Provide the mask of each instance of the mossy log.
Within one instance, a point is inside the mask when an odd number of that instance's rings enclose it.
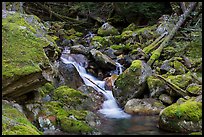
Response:
[[[147,54],[152,50],[158,46],[164,39],[164,36],[167,35],[167,32],[164,33],[159,37],[152,43],[148,46],[143,49],[143,51]]]
[[[167,84],[170,88],[176,92],[181,96],[185,98],[187,95],[188,97],[188,92],[182,89],[176,85],[166,79],[160,75],[154,74],[154,76],[158,78]]]
[[[184,14],[181,15],[178,22],[177,23],[169,34],[164,40],[158,48],[158,49],[154,51],[152,55],[148,61],[147,64],[151,66],[155,61],[156,60],[159,58],[162,51],[164,47],[168,45],[169,42],[174,36],[178,30],[185,21],[187,17],[193,10],[197,4],[197,2],[192,2],[189,7],[184,13]]]

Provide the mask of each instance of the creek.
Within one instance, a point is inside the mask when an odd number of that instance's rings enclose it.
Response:
[[[90,74],[88,74],[85,68],[84,66],[83,68],[83,63],[77,63],[74,58],[71,57],[73,56],[69,56],[65,58],[61,56],[61,61],[66,64],[70,64],[74,65],[78,72],[80,76],[83,80],[85,84],[92,87],[97,91],[103,93],[105,100],[102,105],[102,107],[99,111],[102,115],[101,119],[101,123],[98,128],[104,136],[105,135],[120,135],[124,134],[129,135],[127,134],[142,135],[178,135],[178,133],[171,133],[160,130],[157,126],[158,121],[159,117],[158,115],[148,116],[143,116],[133,115],[133,116],[124,112],[118,105],[112,93],[112,91],[108,90],[105,89],[105,81],[98,80],[98,79]],[[123,66],[118,63],[116,63],[117,67],[114,73],[118,74],[118,75],[122,73],[122,67]],[[70,51],[65,48],[64,53],[70,53],[68,52]]]

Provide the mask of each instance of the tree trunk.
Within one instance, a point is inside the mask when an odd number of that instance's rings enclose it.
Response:
[[[162,51],[165,46],[168,45],[169,41],[173,38],[176,33],[181,26],[183,24],[187,17],[192,11],[197,4],[197,2],[191,2],[191,4],[190,4],[188,9],[180,16],[179,20],[170,33],[164,40],[158,48],[158,49],[155,50],[150,58],[147,63],[147,64],[151,66],[154,62],[156,60],[159,58]]]

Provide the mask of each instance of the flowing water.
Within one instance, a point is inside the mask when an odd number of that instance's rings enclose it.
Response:
[[[108,90],[105,89],[105,81],[98,80],[98,79],[91,75],[87,73],[85,68],[84,68],[82,64],[78,64],[71,56],[69,56],[66,58],[61,57],[61,59],[65,64],[69,64],[69,63],[75,66],[75,67],[79,73],[79,74],[83,80],[85,84],[92,87],[99,92],[103,93],[105,100],[103,104],[102,105],[102,109],[99,110],[99,112],[103,114],[105,117],[112,118],[129,118],[130,116],[130,115],[126,113],[120,108],[116,102],[115,98],[113,96],[112,91]],[[118,64],[117,70],[115,70],[119,73],[122,73],[122,71],[121,67],[118,62],[117,64]]]
[[[79,73],[85,84],[92,87],[99,92],[103,93],[105,100],[103,104],[102,103],[102,107],[103,108],[98,111],[105,117],[102,117],[101,121],[101,125],[99,126],[99,130],[100,128],[102,134],[113,135],[119,135],[124,134],[129,135],[127,134],[142,135],[176,135],[176,133],[171,133],[160,130],[157,126],[158,120],[158,115],[154,116],[132,116],[126,113],[120,108],[116,102],[115,98],[113,96],[112,91],[108,90],[105,90],[105,81],[102,81],[87,73],[85,67],[84,69],[83,64],[78,63],[70,56],[69,56],[65,58],[61,57],[61,59],[64,63],[69,64],[69,63],[74,65]],[[119,63],[115,63],[117,64],[117,69],[113,72],[116,74],[121,74],[122,72],[122,67]],[[70,52],[65,50],[64,52]]]

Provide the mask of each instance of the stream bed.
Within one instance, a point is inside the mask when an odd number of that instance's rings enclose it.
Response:
[[[105,118],[101,120],[101,124],[99,128],[101,131],[103,135],[183,135],[185,134],[179,133],[173,133],[167,132],[162,130],[157,127],[157,123],[159,118],[158,115],[148,116],[141,116],[134,115],[136,116],[131,116],[130,118],[120,119],[115,119]]]

